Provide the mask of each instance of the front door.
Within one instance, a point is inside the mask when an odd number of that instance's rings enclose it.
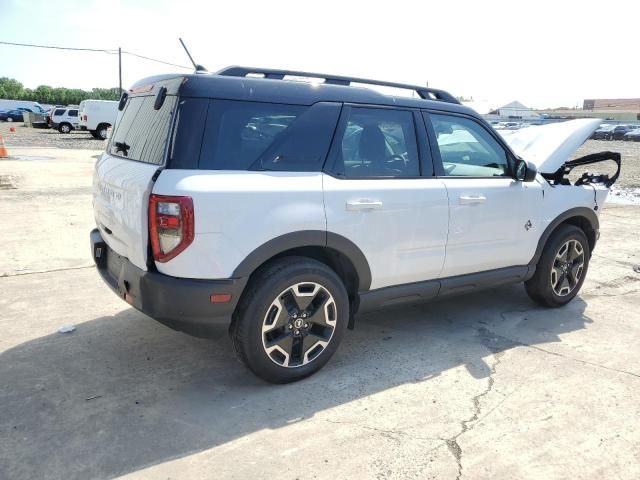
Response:
[[[512,178],[512,162],[507,151],[482,124],[469,117],[433,113],[425,116],[425,122],[431,121],[432,133],[438,148],[435,154],[436,170],[447,188],[450,220],[445,262],[441,277],[448,277],[514,266],[526,265],[534,254],[540,233],[538,229],[538,218],[543,198],[541,185],[537,181],[525,183]]]

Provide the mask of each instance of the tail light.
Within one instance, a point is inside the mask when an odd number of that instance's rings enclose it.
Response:
[[[83,121],[87,121],[87,115],[83,115],[82,118]]]
[[[165,196],[151,194],[149,202],[149,228],[150,238],[154,260],[163,263],[173,259],[190,245],[194,238],[194,211],[192,198],[185,196]]]

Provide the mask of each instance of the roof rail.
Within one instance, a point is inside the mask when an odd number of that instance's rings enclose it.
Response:
[[[359,78],[298,71],[235,66],[230,66],[215,73],[218,75],[228,76],[245,77],[250,74],[262,74],[265,78],[282,80],[286,76],[294,76],[316,78],[324,79],[324,83],[328,84],[348,86],[352,83],[357,83],[397,88],[415,91],[422,99],[442,101],[448,103],[461,104],[456,98],[446,91],[432,88],[399,83]]]

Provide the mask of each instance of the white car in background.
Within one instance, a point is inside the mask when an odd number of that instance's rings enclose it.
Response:
[[[60,107],[52,109],[51,118],[51,127],[58,130],[61,133],[67,134],[78,127],[78,107],[74,106],[69,107]]]
[[[101,140],[106,140],[108,129],[114,125],[118,114],[118,101],[96,100],[85,100],[80,103],[79,107],[78,128],[84,131],[88,130],[94,138]]]

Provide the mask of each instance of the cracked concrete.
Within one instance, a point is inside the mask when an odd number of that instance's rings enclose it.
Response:
[[[639,262],[640,207],[604,206],[601,235],[582,294],[566,307],[549,311],[532,304],[518,285],[435,301],[425,305],[385,310],[358,317],[356,330],[348,333],[336,356],[319,374],[295,385],[271,386],[258,381],[235,360],[228,340],[206,341],[173,332],[127,307],[102,284],[90,263],[87,235],[91,222],[89,186],[93,159],[85,153],[58,151],[50,161],[0,162],[0,174],[20,176],[19,189],[0,191],[0,215],[6,220],[1,241],[0,287],[0,479],[161,478],[260,478],[493,479],[500,478],[561,479],[640,478],[640,361],[637,354],[640,341],[640,274],[632,270]],[[78,327],[72,334],[56,334],[58,326],[71,323]]]

